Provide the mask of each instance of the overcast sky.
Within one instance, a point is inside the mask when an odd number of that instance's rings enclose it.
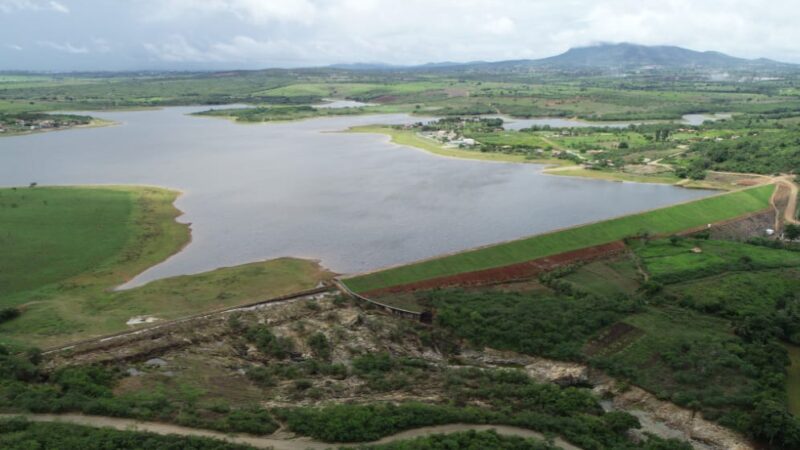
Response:
[[[800,64],[800,7],[797,0],[353,0],[0,0],[0,70],[48,70],[216,69],[314,66],[350,62],[383,62],[395,64],[416,64],[435,61],[503,60],[551,56],[572,47],[601,42],[625,42],[678,45],[698,50],[717,50],[741,57],[766,57]]]

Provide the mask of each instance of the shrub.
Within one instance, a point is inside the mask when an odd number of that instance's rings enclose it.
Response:
[[[309,337],[308,342],[307,342],[314,356],[321,359],[325,360],[329,360],[331,356],[332,351],[332,347],[326,336],[322,332],[318,332]]]
[[[14,319],[21,315],[21,311],[16,308],[4,308],[0,310],[0,324],[4,323]]]
[[[262,353],[278,359],[284,359],[289,356],[293,348],[291,340],[287,338],[276,336],[266,325],[257,325],[246,330],[245,337],[257,347]]]
[[[354,358],[352,362],[353,367],[359,374],[366,374],[374,372],[389,372],[396,365],[389,354],[385,352],[380,353],[372,353]]]
[[[247,377],[256,384],[262,387],[271,387],[276,385],[275,380],[271,371],[264,367],[257,366],[247,369],[246,374]]]

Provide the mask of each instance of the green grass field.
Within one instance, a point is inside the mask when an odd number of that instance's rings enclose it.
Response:
[[[639,287],[640,276],[637,272],[634,262],[628,256],[615,260],[609,260],[597,261],[584,265],[561,279],[571,283],[577,287],[586,291],[610,297],[617,295],[633,295]]]
[[[741,317],[775,309],[777,304],[786,303],[786,299],[793,298],[795,292],[800,291],[800,270],[795,267],[730,272],[694,280],[689,277],[685,281],[665,287],[668,292],[681,298],[695,309],[733,317]],[[794,253],[787,261],[785,265],[796,265],[796,257]]]
[[[710,223],[721,221],[767,208],[774,186],[768,185],[721,195],[697,201],[536,236],[385,270],[346,279],[346,284],[357,293],[444,276],[507,265],[614,241],[646,231],[652,234],[669,234]]]
[[[654,175],[640,175],[617,171],[593,170],[576,166],[573,168],[569,168],[550,170],[545,170],[545,173],[552,175],[578,177],[623,182],[651,183],[664,184],[675,184],[681,181],[681,179],[669,173]]]
[[[751,272],[758,270],[800,266],[800,253],[786,250],[780,250],[750,245],[745,245],[735,242],[711,240],[707,241],[687,240],[675,244],[665,241],[650,243],[636,251],[654,281],[672,283],[710,276],[729,271]]]
[[[45,346],[76,339],[121,331],[129,328],[126,322],[134,316],[153,315],[160,319],[168,319],[312,288],[331,275],[315,262],[288,258],[220,269],[202,274],[159,280],[135,289],[117,292],[112,289],[178,251],[189,241],[189,227],[174,220],[181,213],[173,205],[177,192],[149,187],[38,187],[0,190],[0,242],[4,251],[0,255],[0,307],[16,307],[22,312],[18,318],[0,324],[0,343],[22,346],[31,345]]]
[[[188,240],[188,227],[173,222],[178,213],[171,205],[177,195],[175,192],[152,188],[84,188],[38,187],[36,188],[0,189],[0,240],[3,250],[0,260],[0,299],[7,300],[9,296],[28,290],[55,283],[88,271],[102,273],[112,266],[119,270],[122,261],[130,261],[131,268],[122,271],[128,276],[168,256]],[[147,256],[138,264],[131,264],[138,256]],[[175,242],[170,242],[181,234],[183,238]],[[133,254],[144,249],[145,255]],[[158,236],[152,236],[148,232],[157,232]],[[170,243],[162,250],[157,247]]]

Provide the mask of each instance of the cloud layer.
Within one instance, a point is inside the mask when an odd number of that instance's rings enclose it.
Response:
[[[678,45],[700,50],[717,50],[744,57],[766,57],[800,63],[800,10],[793,0],[776,0],[769,3],[753,0],[503,0],[305,0],[120,0],[112,3],[93,0],[0,0],[0,69],[68,70],[73,69],[203,68],[243,68],[320,65],[345,62],[385,62],[397,64],[414,64],[435,61],[466,61],[548,57],[572,47],[599,42],[628,42]]]

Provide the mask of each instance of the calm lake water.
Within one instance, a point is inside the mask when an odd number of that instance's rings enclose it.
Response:
[[[325,266],[340,273],[360,272],[473,247],[707,196],[709,192],[664,186],[589,180],[543,175],[539,166],[448,159],[389,143],[386,136],[333,132],[358,124],[415,122],[420,119],[404,115],[336,117],[288,123],[243,125],[219,119],[186,116],[204,107],[131,112],[99,112],[92,115],[120,122],[118,126],[0,138],[0,186],[26,185],[33,180],[43,185],[74,184],[139,184],[160,185],[185,191],[176,206],[186,213],[180,220],[192,223],[193,241],[185,250],[137,277],[130,285],[139,285],[151,280],[283,256],[320,259]]]
[[[504,121],[504,128],[508,130],[518,130],[534,126],[549,126],[553,128],[565,128],[574,127],[578,128],[593,127],[626,128],[632,124],[659,123],[666,123],[670,121],[621,121],[617,122],[609,121],[589,121],[578,119],[568,118],[546,117],[525,119],[500,116]],[[713,121],[731,118],[732,114],[687,114],[682,117],[681,123],[694,126],[701,125],[707,120]]]

